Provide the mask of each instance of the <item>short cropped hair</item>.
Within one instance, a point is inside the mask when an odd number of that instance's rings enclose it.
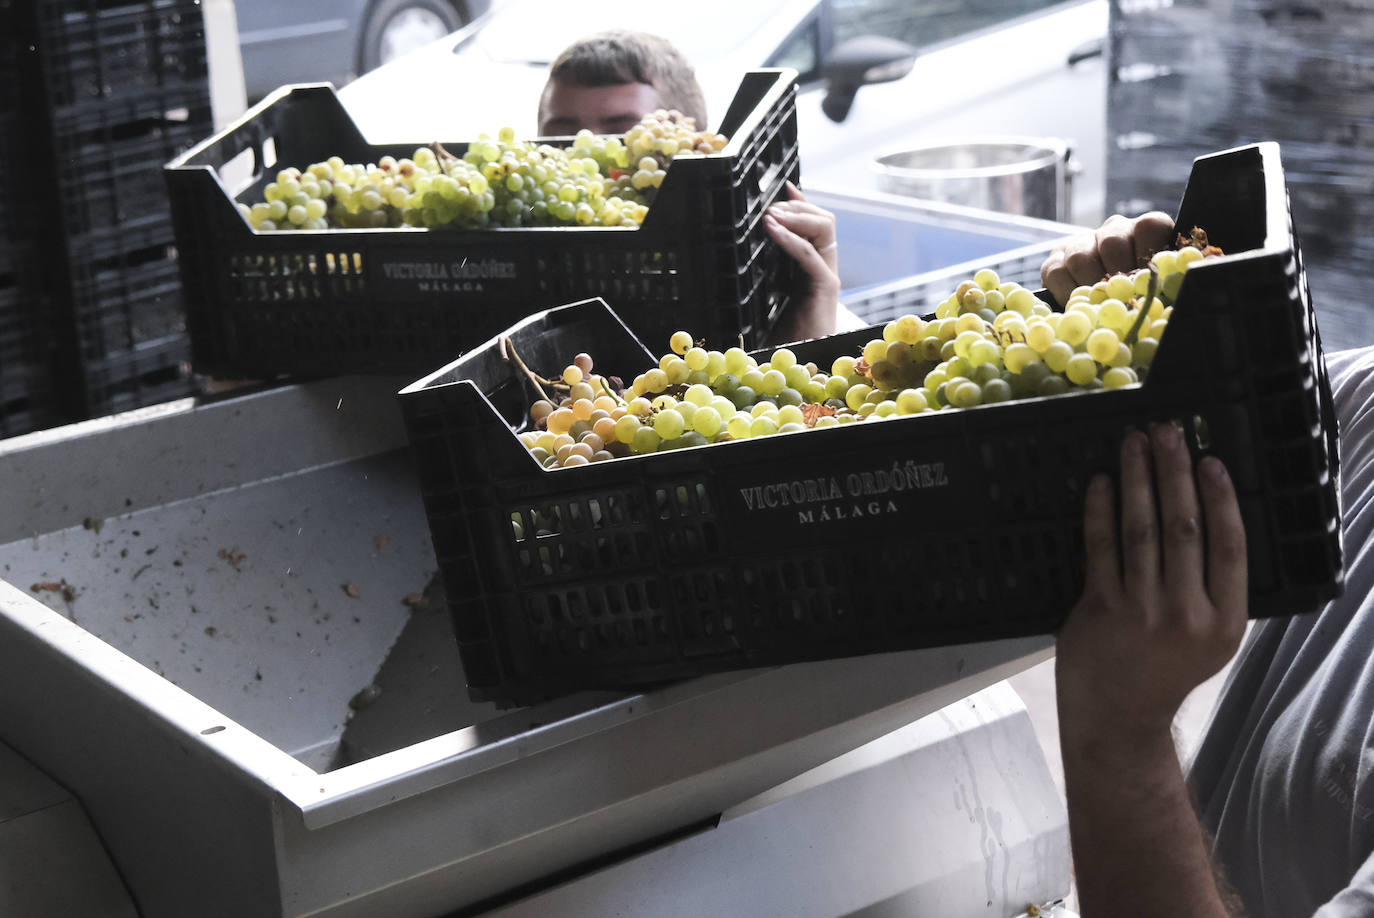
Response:
[[[552,64],[549,79],[569,85],[587,88],[634,83],[646,84],[654,88],[664,109],[675,109],[694,119],[699,130],[707,127],[704,95],[687,58],[666,39],[648,33],[625,30],[608,30],[584,37],[566,48]]]

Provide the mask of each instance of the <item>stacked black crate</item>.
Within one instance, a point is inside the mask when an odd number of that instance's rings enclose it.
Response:
[[[51,336],[43,326],[46,316],[37,270],[39,250],[33,237],[35,214],[29,204],[28,179],[18,167],[25,160],[23,122],[19,111],[18,50],[13,42],[0,38],[0,248],[0,437],[13,436],[50,426],[58,421],[57,400],[53,384]]]
[[[68,420],[105,415],[190,394],[189,350],[173,232],[161,166],[213,131],[202,15],[196,0],[12,0],[11,40],[17,44],[21,79],[21,114],[30,164],[27,171],[36,203],[43,285],[48,297],[48,324],[58,360],[57,387]]]

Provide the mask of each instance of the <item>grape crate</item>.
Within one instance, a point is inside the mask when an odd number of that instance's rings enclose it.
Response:
[[[1178,422],[1193,454],[1214,453],[1225,462],[1237,487],[1249,539],[1252,616],[1312,612],[1342,588],[1336,435],[1320,346],[1289,215],[1277,146],[1268,142],[1198,158],[1177,216],[1179,226],[1203,225],[1224,254],[1188,268],[1144,382],[1077,394],[1041,396],[695,447],[546,469],[521,439],[533,395],[528,376],[507,356],[513,348],[527,367],[557,374],[578,352],[595,352],[597,373],[633,374],[656,360],[602,300],[585,301],[535,315],[402,391],[400,400],[418,468],[429,524],[473,696],[513,704],[587,687],[630,687],[728,669],[1052,632],[1082,588],[1082,490],[1092,473],[1115,471],[1121,433],[1154,422]],[[823,363],[882,336],[878,327],[791,346],[797,361]]]
[[[425,371],[537,310],[595,295],[612,296],[630,325],[648,340],[663,339],[684,319],[702,334],[761,342],[789,303],[794,266],[764,229],[763,212],[799,177],[795,70],[748,71],[716,131],[730,139],[719,151],[684,157],[640,180],[659,183],[647,212],[625,202],[619,226],[581,225],[606,218],[573,205],[572,225],[502,225],[509,212],[461,210],[458,182],[440,181],[441,190],[454,192],[452,220],[443,201],[402,203],[399,209],[363,207],[350,190],[343,228],[321,227],[321,197],[298,205],[296,229],[282,231],[302,181],[282,172],[305,168],[301,177],[334,182],[331,156],[342,166],[412,158],[424,143],[384,146],[367,144],[329,85],[285,87],[248,112],[239,122],[170,163],[166,171],[186,296],[195,369],[208,375],[247,378]],[[460,160],[478,147],[500,147],[491,140],[438,145]],[[488,203],[490,178],[478,173],[480,193],[465,185],[466,201]],[[244,189],[231,193],[225,184],[236,168],[252,174]],[[331,178],[307,172],[313,164],[326,164]],[[293,203],[281,204],[282,178]],[[359,225],[363,213],[379,222]]]

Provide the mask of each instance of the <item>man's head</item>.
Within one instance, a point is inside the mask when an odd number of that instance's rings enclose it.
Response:
[[[568,136],[586,127],[596,133],[613,134],[624,133],[646,114],[659,108],[674,109],[694,118],[699,128],[707,127],[704,96],[687,59],[666,40],[648,33],[614,30],[587,36],[565,49],[554,62],[539,104],[539,132],[541,136]]]

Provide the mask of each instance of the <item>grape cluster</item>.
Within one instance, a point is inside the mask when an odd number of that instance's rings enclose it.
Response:
[[[626,169],[632,157],[636,166],[629,176],[632,186],[640,190],[661,185],[668,165],[674,157],[720,152],[728,142],[727,136],[697,129],[694,118],[687,116],[676,110],[658,110],[647,115],[624,135],[623,147],[627,151],[626,162],[620,165]]]
[[[1205,256],[1198,248],[1188,246],[1154,255],[1151,269],[1116,275],[1074,291],[1060,313],[1016,283],[1002,283],[995,272],[985,269],[957,287],[928,320],[909,314],[892,321],[856,355],[839,355],[827,369],[799,361],[789,348],[779,348],[762,364],[741,349],[708,350],[682,330],[671,336],[669,353],[625,387],[593,372],[592,357],[581,353],[562,371],[558,397],[536,400],[529,412],[534,427],[519,434],[521,441],[545,468],[565,467],[666,450],[1001,402],[1137,384],[1145,377],[1170,316],[1185,269]]]
[[[284,168],[264,190],[264,201],[237,206],[244,218],[256,231],[345,228],[470,228],[566,225],[635,227],[641,224],[674,156],[719,151],[726,139],[714,134],[693,134],[693,147],[667,128],[655,112],[630,132],[638,139],[643,131],[660,140],[654,154],[637,155],[616,136],[596,137],[588,131],[580,131],[569,148],[516,140],[512,129],[503,127],[495,140],[483,133],[459,158],[438,145],[418,148],[407,158],[382,157],[374,164],[349,164],[337,156],[302,169]]]
[[[694,153],[707,154],[721,151],[728,142],[728,138],[721,134],[697,129],[695,119],[676,110],[664,110],[660,109],[647,115],[624,135],[624,145],[632,156],[658,155],[669,158]]]

